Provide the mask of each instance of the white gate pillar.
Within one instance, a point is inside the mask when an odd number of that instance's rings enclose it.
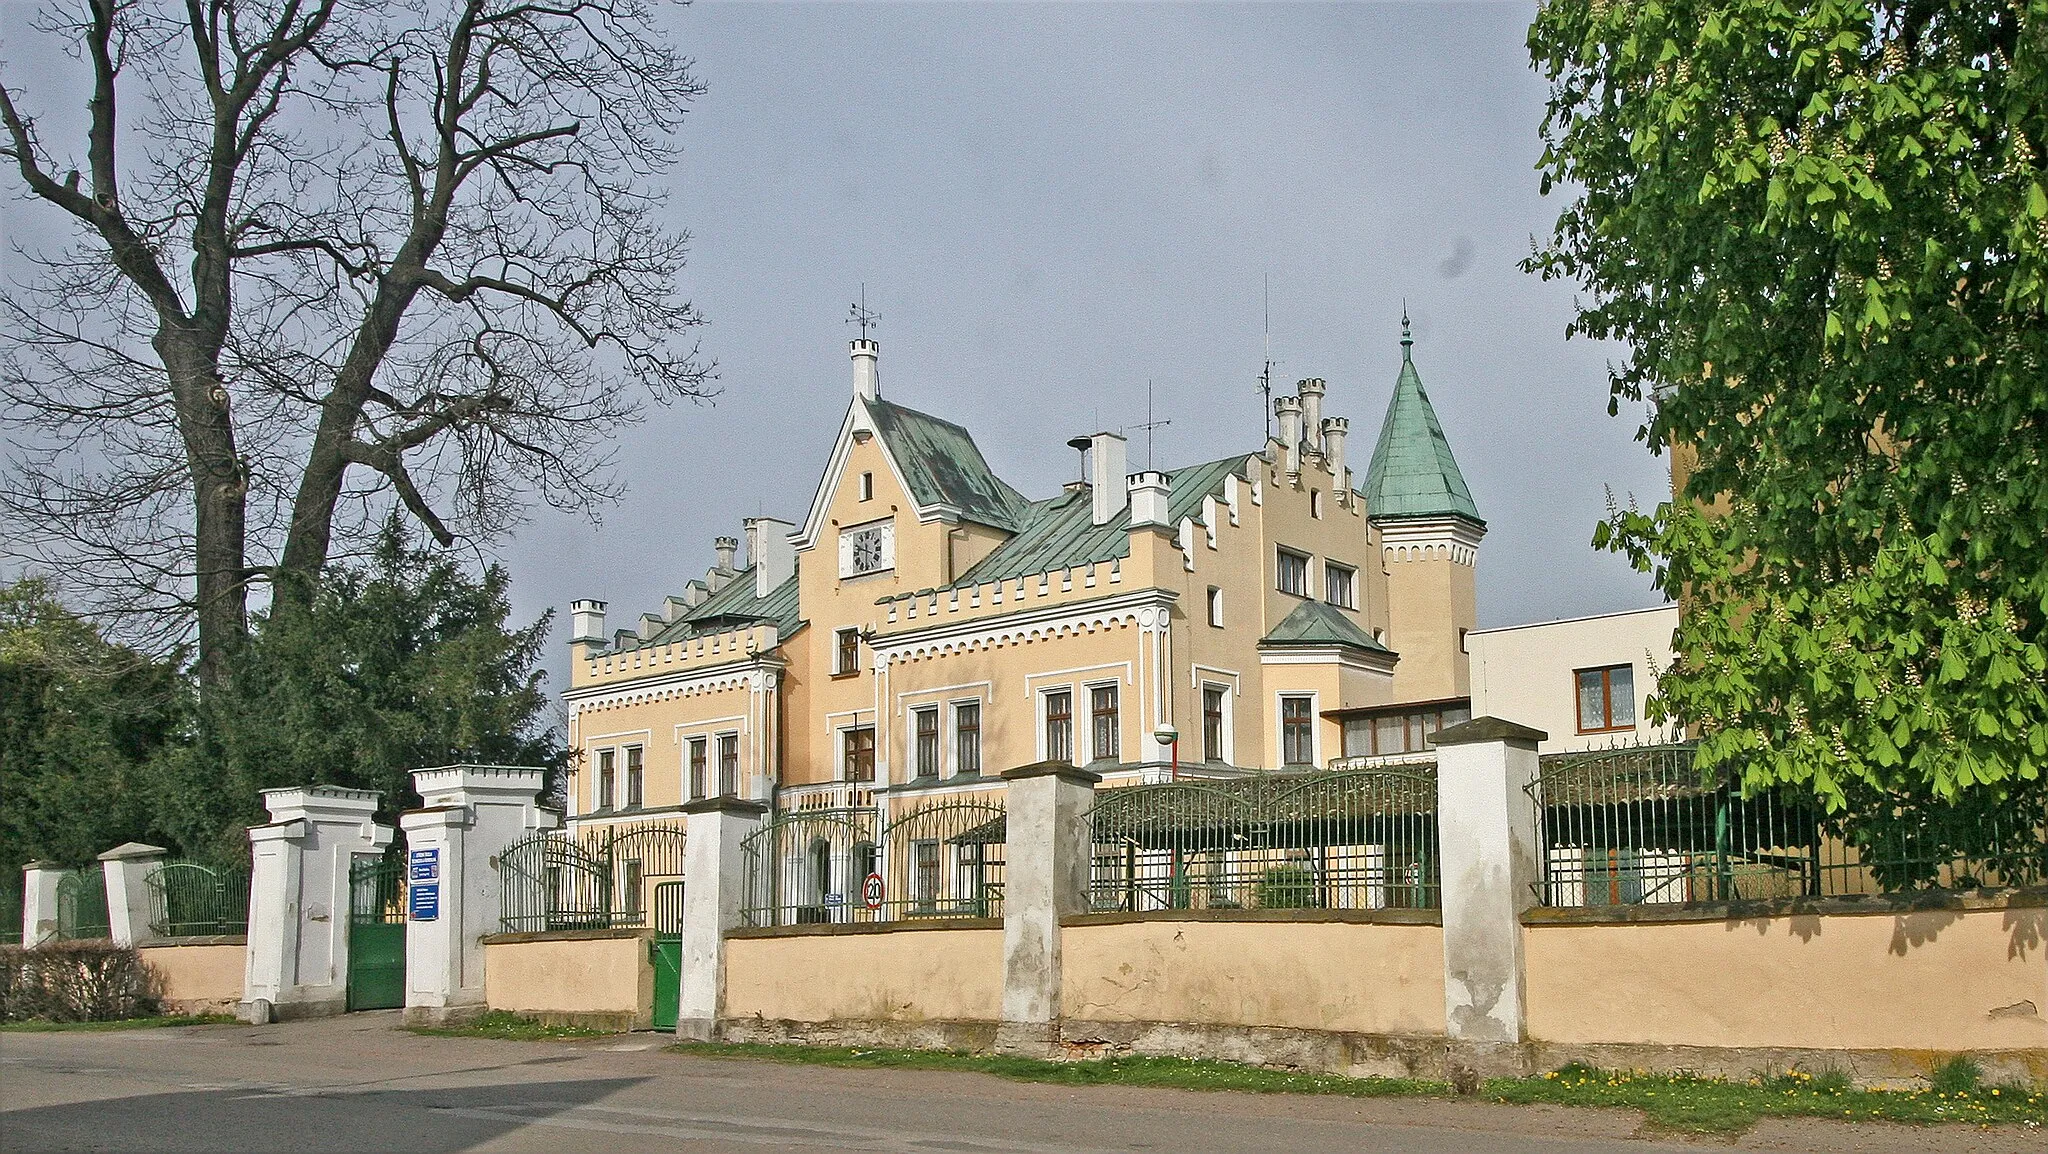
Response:
[[[408,1025],[443,1025],[479,1016],[485,1009],[482,936],[497,929],[500,887],[496,859],[506,847],[529,832],[558,824],[554,813],[538,805],[544,772],[538,768],[459,765],[415,771],[412,778],[424,805],[399,817],[407,839],[406,999],[404,1019]]]
[[[1443,730],[1436,734],[1446,1023],[1450,1065],[1479,1077],[1525,1073],[1526,993],[1521,914],[1534,904],[1540,866],[1535,827],[1536,803],[1527,788],[1539,775],[1538,744],[1548,736],[1542,731],[1494,717],[1481,717]]]
[[[59,931],[58,887],[63,876],[69,871],[62,867],[39,861],[32,861],[23,866],[22,945],[32,947],[55,937]]]
[[[263,791],[262,799],[272,821],[249,830],[252,853],[244,991],[237,1016],[254,1023],[341,1014],[346,1008],[350,898],[349,869],[355,856],[380,854],[394,836],[391,829],[372,820],[381,795],[376,791],[317,786]]]
[[[118,946],[133,947],[146,942],[153,936],[150,926],[150,902],[147,879],[166,859],[168,851],[162,848],[132,841],[101,854],[99,860],[103,869],[109,921],[109,937]]]
[[[1005,772],[1004,992],[995,1048],[1000,1052],[1046,1057],[1057,1051],[1061,1013],[1062,955],[1061,917],[1087,912],[1091,831],[1088,820],[1099,775],[1064,762],[1048,761]]]
[[[724,796],[704,799],[684,806],[687,825],[684,868],[684,894],[677,1037],[687,1041],[716,1041],[718,1022],[724,1006],[725,932],[739,924],[746,894],[745,866],[740,843],[759,828],[768,807],[761,803]]]

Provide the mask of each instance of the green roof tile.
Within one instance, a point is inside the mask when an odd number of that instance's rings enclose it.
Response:
[[[1013,531],[1017,529],[1031,502],[993,473],[968,431],[959,425],[876,398],[867,402],[873,421],[909,487],[911,498],[921,506],[944,505],[957,509],[969,521]]]
[[[1320,601],[1306,600],[1298,606],[1258,643],[1262,647],[1299,646],[1342,646],[1383,653],[1392,652],[1334,607]]]
[[[798,579],[793,576],[774,589],[765,597],[756,597],[753,568],[741,570],[721,589],[646,640],[628,648],[668,644],[761,623],[776,625],[779,637],[787,638],[801,624]]]
[[[1390,518],[1456,515],[1484,525],[1410,356],[1412,342],[1404,316],[1402,366],[1364,481],[1363,492],[1369,517]]]

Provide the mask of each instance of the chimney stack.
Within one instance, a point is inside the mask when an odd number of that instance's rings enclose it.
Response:
[[[721,536],[714,539],[714,549],[717,559],[717,571],[728,574],[735,572],[734,562],[739,542],[735,537]]]
[[[1308,378],[1299,381],[1297,387],[1303,422],[1303,438],[1311,449],[1322,451],[1322,411],[1326,388],[1323,378]]]
[[[788,537],[795,527],[791,523],[768,517],[747,518],[743,523],[747,539],[749,563],[754,569],[756,596],[764,598],[795,574],[795,550]]]
[[[1092,483],[1092,523],[1098,526],[1107,524],[1124,511],[1129,501],[1128,479],[1126,472],[1126,441],[1122,436],[1104,431],[1090,437],[1089,457]]]
[[[659,632],[667,623],[661,616],[650,613],[643,613],[639,619],[637,634],[641,640],[649,640]]]
[[[853,364],[854,392],[857,397],[871,401],[879,398],[879,379],[878,368],[879,342],[862,336],[850,342],[850,353]]]
[[[1128,476],[1132,529],[1144,527],[1170,528],[1169,500],[1170,487],[1167,475],[1163,471],[1146,470]]]
[[[1302,423],[1301,400],[1298,396],[1281,396],[1274,399],[1273,403],[1279,426],[1279,437],[1284,449],[1285,471],[1292,476],[1300,473],[1300,452],[1302,437]]]
[[[570,608],[572,620],[571,644],[602,645],[604,640],[604,627],[607,603],[601,600],[589,599],[579,599],[572,602]]]
[[[1341,416],[1332,416],[1322,420],[1321,425],[1325,457],[1339,491],[1340,500],[1349,503],[1349,486],[1345,461],[1345,446],[1348,433],[1348,419]]]

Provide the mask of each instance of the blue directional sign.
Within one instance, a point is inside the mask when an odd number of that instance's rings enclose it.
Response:
[[[438,919],[439,893],[438,882],[412,885],[409,892],[409,913],[412,921],[433,921]]]
[[[409,877],[412,882],[431,882],[439,880],[439,847],[412,850],[409,855],[410,873]]]

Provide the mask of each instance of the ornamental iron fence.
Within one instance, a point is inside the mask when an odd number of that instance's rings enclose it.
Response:
[[[1427,772],[1371,770],[1258,775],[1218,781],[1131,786],[1100,793],[1092,810],[1091,903],[1096,910],[1138,913],[1190,909],[1331,909],[1438,908],[1440,893],[1436,779]]]
[[[880,852],[875,834],[876,814],[872,808],[803,809],[780,815],[740,841],[745,885],[741,915],[744,926],[756,927],[878,920],[863,899],[868,876],[878,872]]]
[[[90,867],[65,873],[57,882],[57,938],[67,940],[92,940],[110,938],[110,923],[103,868],[96,863]]]
[[[925,804],[891,820],[881,837],[879,902],[869,903],[870,894],[863,891],[861,907],[880,921],[911,917],[1001,917],[1006,814],[1002,804],[990,801],[942,801]],[[866,886],[867,874],[858,879]]]
[[[685,830],[681,824],[643,823],[630,826],[588,828],[575,832],[556,830],[539,831],[512,844],[499,854],[497,864],[500,880],[501,928],[510,933],[554,930],[638,928],[647,925],[650,888],[655,879],[681,877],[684,866]]]
[[[162,864],[144,877],[149,901],[149,925],[153,935],[164,938],[246,934],[250,873],[247,866],[219,869],[190,861],[174,861]]]
[[[2036,821],[1991,818],[1960,840],[1939,831],[1824,814],[1812,800],[1785,789],[1745,793],[1729,779],[1702,777],[1693,744],[1671,744],[1543,756],[1537,780],[1526,787],[1535,805],[1541,872],[1537,896],[1544,906],[1581,907],[1858,895],[1920,889],[2039,883],[2048,872],[2048,846]],[[1951,848],[1958,842],[1993,849],[1989,857],[1966,857]]]

